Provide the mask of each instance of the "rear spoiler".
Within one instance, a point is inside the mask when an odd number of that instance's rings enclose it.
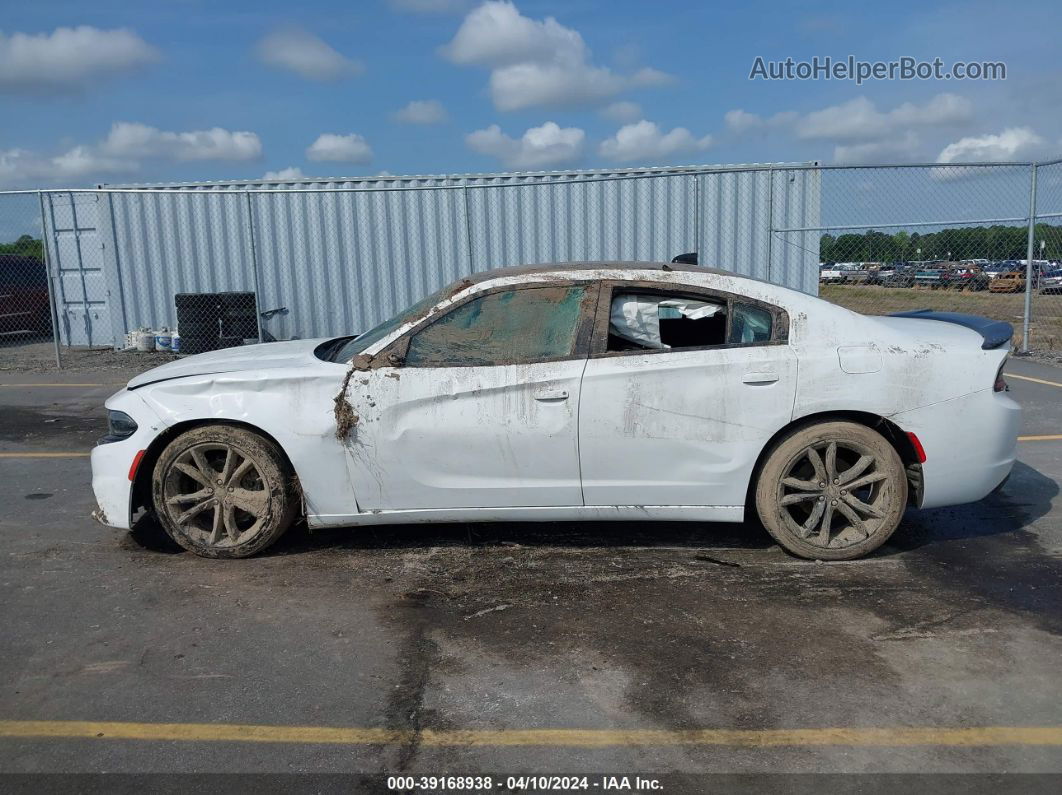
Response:
[[[984,341],[981,347],[986,350],[998,348],[1010,342],[1014,332],[1013,327],[1008,323],[973,315],[951,312],[940,312],[927,309],[922,309],[890,314],[891,317],[898,317],[935,320],[956,324],[977,332],[981,335]]]

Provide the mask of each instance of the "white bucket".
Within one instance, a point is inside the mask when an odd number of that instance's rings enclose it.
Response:
[[[171,351],[172,336],[168,328],[164,327],[155,333],[155,346],[158,351]]]
[[[171,343],[170,348],[171,352],[176,353],[180,353],[180,336],[178,332],[174,331],[171,338]]]
[[[136,335],[136,350],[140,352],[150,352],[155,350],[155,337],[154,332],[148,329],[140,329]]]

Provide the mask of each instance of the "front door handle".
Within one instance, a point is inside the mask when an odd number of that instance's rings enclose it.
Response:
[[[742,377],[742,382],[746,384],[756,385],[773,383],[778,381],[779,377],[777,373],[767,372],[754,372],[747,373]]]
[[[534,399],[538,401],[548,402],[549,401],[561,401],[565,400],[570,396],[567,390],[544,390],[539,392],[534,395]]]

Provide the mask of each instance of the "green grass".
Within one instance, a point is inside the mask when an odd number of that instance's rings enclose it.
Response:
[[[1024,295],[922,288],[894,288],[836,285],[821,285],[819,297],[862,314],[887,314],[906,310],[926,308],[941,311],[951,311],[977,315],[1011,323],[1015,329],[1014,345],[1020,345],[1021,339]],[[1043,295],[1033,294],[1030,330],[1030,348],[1042,350],[1062,350],[1062,294]]]

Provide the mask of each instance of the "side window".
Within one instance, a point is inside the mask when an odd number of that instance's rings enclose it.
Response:
[[[772,329],[772,314],[764,309],[752,305],[736,303],[733,307],[733,313],[729,343],[756,343],[767,342],[771,339]]]
[[[726,342],[727,307],[725,302],[708,300],[701,296],[670,295],[615,291],[611,301],[607,350],[614,351],[675,349],[721,345]]]
[[[411,366],[454,366],[514,364],[564,358],[573,355],[586,291],[585,287],[529,287],[488,294],[472,300],[449,312],[412,336],[404,362]]]

